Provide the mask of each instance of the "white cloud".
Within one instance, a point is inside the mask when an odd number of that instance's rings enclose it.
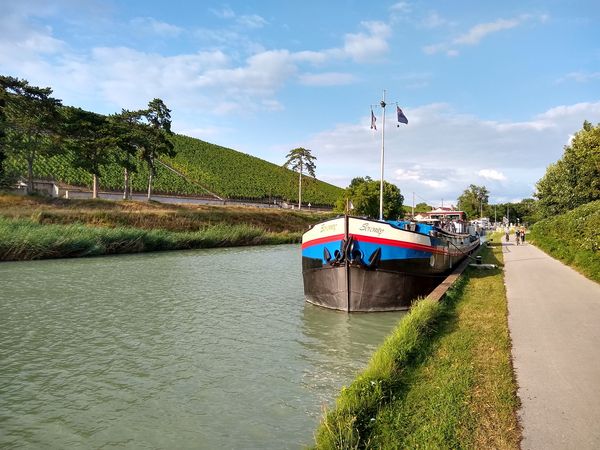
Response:
[[[474,26],[466,33],[454,39],[452,43],[460,45],[473,45],[477,44],[485,37],[490,34],[516,27],[522,22],[518,19],[499,19],[493,22],[479,24]]]
[[[335,86],[352,84],[357,81],[357,77],[349,73],[329,72],[324,73],[306,73],[299,76],[299,83],[310,86]]]
[[[546,15],[535,16],[525,14],[514,18],[508,19],[498,19],[492,22],[488,22],[475,25],[466,32],[448,41],[429,45],[423,47],[423,51],[427,54],[435,54],[440,52],[444,52],[449,56],[454,56],[458,55],[458,51],[456,47],[464,46],[468,45],[471,46],[479,44],[488,35],[517,27],[528,21],[536,19],[543,23],[548,19]]]
[[[425,28],[429,29],[440,28],[438,27],[453,25],[453,22],[446,19],[434,11],[430,11],[427,15],[421,22],[421,26]]]
[[[269,23],[262,17],[256,14],[243,15],[239,15],[232,9],[227,6],[220,9],[210,9],[211,12],[217,17],[221,19],[228,20],[234,20],[237,24],[247,28],[261,28]]]
[[[223,8],[219,10],[213,9],[209,10],[217,17],[223,19],[231,19],[235,17],[236,15],[234,11],[229,7],[223,7]]]
[[[141,31],[158,35],[164,37],[176,37],[183,33],[184,29],[182,28],[165,22],[159,21],[151,17],[138,17],[131,20],[131,25]]]
[[[459,113],[446,104],[433,104],[403,109],[409,120],[409,125],[396,128],[392,116],[386,129],[386,177],[396,183],[404,194],[414,192],[431,202],[438,203],[441,198],[454,201],[469,184],[485,184],[491,192],[492,199],[503,195],[509,198],[531,198],[534,184],[545,172],[547,166],[561,157],[564,145],[573,131],[580,129],[585,118],[600,116],[600,101],[593,103],[584,103],[555,107],[533,117],[529,121],[519,123],[490,121]],[[347,186],[353,177],[368,175],[375,179],[379,179],[379,153],[381,142],[380,131],[374,133],[369,130],[369,116],[365,114],[360,123],[338,125],[334,129],[314,135],[307,145],[319,159],[319,174],[323,179],[333,181],[342,186]],[[346,174],[345,180],[339,180],[340,170]],[[482,160],[488,167],[482,170]]]
[[[394,12],[399,12],[406,13],[410,12],[412,8],[408,2],[405,2],[401,1],[403,2],[398,2],[394,4],[390,7],[390,10]]]
[[[237,23],[246,27],[251,28],[261,28],[269,23],[259,15],[254,14],[252,15],[242,15],[237,18]]]
[[[141,32],[167,37],[184,36],[191,39],[210,41],[212,45],[203,47],[211,50],[171,55],[139,50],[123,46],[118,47],[102,46],[85,49],[77,49],[54,37],[54,31],[49,26],[39,26],[32,18],[32,9],[23,8],[18,13],[0,16],[0,66],[4,72],[23,77],[35,84],[53,87],[56,95],[67,104],[75,104],[101,112],[112,112],[121,108],[139,108],[151,98],[160,96],[174,109],[201,108],[209,114],[224,114],[234,111],[244,114],[259,110],[274,111],[284,109],[274,96],[288,83],[295,82],[310,86],[345,85],[356,82],[357,78],[349,73],[326,71],[305,71],[305,65],[324,66],[332,62],[347,61],[367,62],[380,57],[387,51],[392,29],[384,22],[362,22],[358,33],[347,33],[338,47],[294,52],[283,49],[270,50],[250,41],[233,25],[220,30],[198,29],[189,31],[175,25],[149,17],[137,17],[122,24],[134,34]],[[267,22],[259,15],[238,15],[229,6],[218,10],[212,10],[214,15],[247,28],[264,26]],[[46,12],[55,17],[61,13],[59,7]]]
[[[489,180],[502,181],[506,180],[506,176],[501,172],[497,170],[491,169],[482,169],[477,172],[477,175],[481,177],[482,178]]]
[[[388,51],[389,46],[387,41],[391,35],[391,28],[386,24],[382,22],[362,22],[361,24],[367,31],[367,33],[362,32],[353,34],[346,34],[343,52],[355,61],[362,62],[376,59],[380,57]]]
[[[600,80],[600,72],[591,72],[580,71],[576,72],[571,72],[560,78],[555,82],[560,83],[570,81],[574,81],[580,83],[585,83],[590,82],[596,80]]]

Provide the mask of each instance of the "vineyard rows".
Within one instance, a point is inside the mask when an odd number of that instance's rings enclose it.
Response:
[[[222,197],[234,199],[281,199],[291,201],[298,201],[298,174],[259,158],[182,135],[173,135],[172,140],[177,153],[175,157],[160,159],[165,163],[171,166],[186,176],[191,182],[159,164],[156,165],[157,174],[154,180],[153,189],[155,193],[178,195],[206,195],[206,191],[202,186]],[[34,173],[37,178],[51,179],[71,185],[91,187],[93,177],[83,170],[74,168],[72,164],[72,153],[49,157],[38,157],[34,166]],[[316,205],[333,205],[342,192],[341,188],[307,177],[303,177],[302,201]],[[103,170],[100,177],[100,188],[106,190],[123,190],[123,169],[114,163]],[[144,163],[138,163],[136,172],[132,177],[133,191],[144,192],[147,188],[148,169]],[[8,158],[5,162],[6,171],[24,175],[27,171],[25,161]]]

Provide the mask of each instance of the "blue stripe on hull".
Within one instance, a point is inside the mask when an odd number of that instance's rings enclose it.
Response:
[[[432,253],[423,251],[400,247],[364,242],[360,242],[354,241],[354,249],[361,251],[363,260],[368,262],[368,258],[379,248],[381,248],[381,260],[417,259],[422,258],[429,258]],[[307,258],[320,259],[324,262],[324,251],[325,247],[333,258],[335,250],[340,250],[341,241],[329,242],[331,243],[313,245],[302,250],[302,256]]]

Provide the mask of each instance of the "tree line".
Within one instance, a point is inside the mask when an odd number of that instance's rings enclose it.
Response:
[[[118,113],[106,116],[71,106],[64,106],[61,100],[52,96],[53,90],[49,87],[43,88],[31,85],[27,80],[0,75],[0,181],[8,182],[2,163],[9,156],[27,162],[27,185],[30,192],[34,189],[34,163],[38,157],[71,153],[74,167],[83,169],[93,176],[93,197],[97,198],[99,178],[103,167],[115,163],[123,169],[124,198],[130,198],[131,190],[129,185],[131,173],[136,170],[136,161],[143,161],[148,167],[148,199],[151,199],[153,178],[156,172],[155,160],[163,155],[174,156],[174,147],[169,138],[171,134],[171,111],[160,98],[149,101],[147,108],[133,111],[123,109]]]
[[[458,198],[457,208],[466,213],[469,220],[481,217],[487,217],[499,222],[505,218],[514,223],[525,223],[532,224],[540,220],[566,213],[580,206],[600,199],[600,124],[594,125],[585,120],[581,130],[575,133],[569,144],[565,146],[563,156],[556,163],[550,164],[545,174],[536,184],[536,190],[532,198],[527,198],[517,202],[511,202],[490,204],[489,199],[490,193],[486,186],[470,185]],[[336,211],[344,212],[346,208],[346,201],[350,200],[354,207],[353,214],[377,217],[379,182],[367,177],[359,177],[352,180],[350,185],[336,203]],[[412,208],[402,206],[404,198],[397,187],[385,181],[384,188],[384,217],[393,218],[409,215]],[[415,214],[430,211],[432,207],[423,202],[415,206]]]
[[[580,206],[596,200],[600,200],[600,123],[595,126],[585,120],[582,129],[576,132],[568,145],[565,145],[563,155],[557,162],[550,164],[544,175],[536,184],[535,198],[527,198],[517,203],[502,203],[490,205],[488,201],[489,193],[485,186],[472,185],[458,198],[458,207],[467,213],[469,217],[478,217],[480,214],[485,217],[510,217],[510,221],[533,223],[543,219],[563,214]]]

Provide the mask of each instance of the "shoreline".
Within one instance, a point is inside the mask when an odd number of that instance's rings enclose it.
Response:
[[[79,200],[50,199],[43,197],[24,197],[0,193],[0,261],[18,261],[137,253],[159,251],[299,243],[304,231],[311,225],[323,219],[324,213],[296,211],[268,210],[260,208],[201,205],[170,205],[131,201]]]

